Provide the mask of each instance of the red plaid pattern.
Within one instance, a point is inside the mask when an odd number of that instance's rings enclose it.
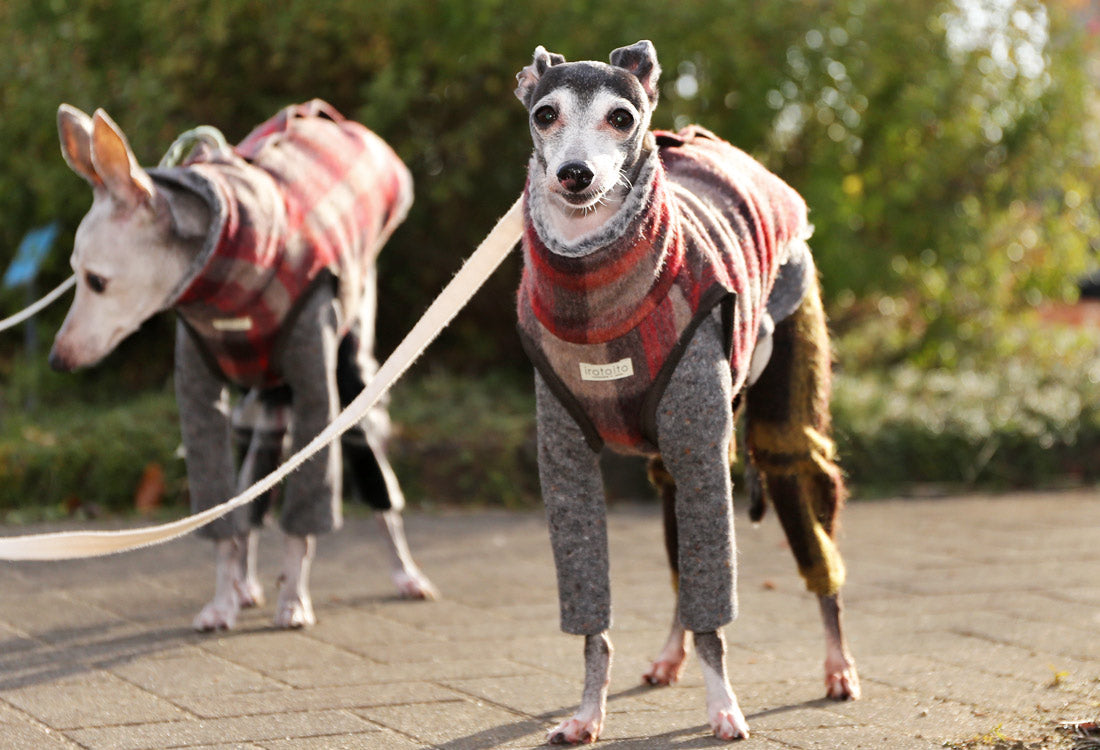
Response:
[[[325,268],[337,277],[345,331],[358,311],[370,270],[380,249],[411,204],[411,178],[404,164],[379,137],[360,124],[349,121],[320,99],[286,108],[251,132],[230,154],[202,152],[184,167],[205,179],[215,195],[219,217],[218,240],[175,302],[175,308],[202,342],[228,381],[244,386],[274,386],[284,381],[274,362],[279,335],[299,301]]]
[[[527,352],[546,381],[579,422],[594,450],[606,443],[624,452],[656,452],[655,412],[660,396],[698,323],[718,305],[724,302],[735,393],[744,385],[765,304],[779,268],[780,251],[787,242],[809,235],[805,203],[794,190],[743,152],[696,125],[675,134],[657,131],[658,153],[651,178],[649,200],[617,242],[582,258],[567,258],[549,251],[541,240],[528,215],[524,241],[525,267],[518,295],[519,329]]]

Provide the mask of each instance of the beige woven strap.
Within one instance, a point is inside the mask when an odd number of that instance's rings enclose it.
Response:
[[[150,546],[179,537],[258,497],[283,479],[313,455],[359,421],[378,400],[400,377],[468,301],[519,240],[523,231],[522,197],[512,205],[377,372],[369,384],[324,430],[277,469],[234,498],[200,513],[158,526],[116,531],[74,531],[0,538],[0,560],[57,560],[98,556]]]
[[[16,314],[0,320],[0,332],[19,324],[33,316],[56,300],[76,284],[76,276],[71,276],[63,282],[45,296]]]

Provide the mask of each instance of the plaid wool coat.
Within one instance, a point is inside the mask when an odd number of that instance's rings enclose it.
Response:
[[[526,352],[550,388],[577,421],[593,451],[606,444],[623,453],[656,453],[656,411],[661,395],[697,327],[717,307],[721,308],[735,394],[744,386],[759,327],[780,268],[788,261],[789,244],[809,237],[806,204],[798,193],[750,156],[696,125],[675,133],[655,131],[657,148],[649,155],[633,191],[641,191],[638,212],[618,239],[586,256],[568,257],[550,251],[527,210],[523,241],[525,264],[517,301],[520,334]]]
[[[359,309],[378,251],[408,210],[412,200],[412,180],[407,168],[383,140],[360,124],[347,120],[322,100],[287,107],[255,129],[229,153],[200,149],[183,167],[149,170],[155,182],[191,190],[205,199],[214,217],[202,252],[170,301],[212,365],[228,381],[244,387],[268,387],[282,384],[283,376],[276,365],[278,347],[300,304],[314,285],[335,279],[342,312],[342,334],[350,327]]]

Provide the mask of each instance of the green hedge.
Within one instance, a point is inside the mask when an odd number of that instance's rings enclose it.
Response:
[[[1097,178],[1088,128],[1087,38],[1078,19],[1055,4],[1019,0],[1011,13],[988,13],[990,29],[971,31],[951,0],[773,0],[769,2],[635,0],[628,5],[590,0],[423,0],[291,0],[274,4],[245,0],[89,0],[79,3],[8,0],[0,5],[0,81],[0,265],[27,229],[59,217],[66,231],[42,285],[66,274],[65,250],[91,195],[60,159],[54,123],[58,103],[106,108],[124,128],[143,163],[155,163],[176,134],[201,122],[217,125],[234,141],[285,104],[320,96],[381,133],[410,165],[417,181],[417,203],[381,257],[380,346],[391,348],[522,187],[529,146],[524,110],[513,96],[514,75],[540,43],[573,59],[606,59],[611,49],[644,38],[654,39],[664,69],[656,127],[699,121],[766,161],[806,196],[817,228],[814,244],[831,308],[874,292],[903,294],[920,284],[935,317],[915,341],[920,352],[935,352],[982,303],[1002,310],[1042,295],[1065,296],[1088,259],[1088,240],[1100,232],[1093,200]],[[431,352],[453,370],[480,372],[523,361],[510,321],[518,264],[513,258]],[[17,336],[0,336],[0,359],[18,346]],[[0,293],[0,306],[14,309],[23,299]],[[54,326],[63,311],[59,307],[44,318]]]

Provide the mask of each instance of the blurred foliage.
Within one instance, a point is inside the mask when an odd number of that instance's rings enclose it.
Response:
[[[0,262],[28,228],[60,217],[70,235],[90,201],[89,191],[60,160],[53,121],[62,100],[86,110],[104,106],[124,128],[141,160],[154,163],[178,132],[202,122],[219,126],[234,142],[284,104],[319,96],[376,130],[407,160],[417,179],[417,206],[382,256],[381,349],[392,347],[522,187],[529,144],[524,111],[512,95],[514,75],[540,43],[573,59],[605,59],[612,47],[653,38],[664,68],[656,126],[671,127],[697,120],[763,159],[806,195],[817,230],[814,245],[834,317],[842,330],[869,315],[905,312],[911,336],[884,356],[952,365],[962,351],[991,347],[1006,315],[1043,297],[1072,295],[1072,277],[1089,263],[1088,242],[1097,235],[1095,158],[1088,142],[1086,39],[1081,22],[1057,5],[1028,0],[924,0],[776,0],[768,3],[635,1],[631,3],[531,0],[527,3],[381,0],[290,0],[275,7],[255,0],[87,0],[9,0],[0,6],[7,42],[0,51]],[[434,349],[432,357],[469,372],[524,361],[512,332],[512,301],[519,260],[513,257]],[[64,277],[64,252],[56,253],[43,283]],[[161,323],[148,334],[159,355],[171,326]],[[5,294],[0,303],[14,309],[22,300]],[[0,340],[1,353],[16,343],[10,333]],[[44,318],[51,326],[61,318],[60,306]]]
[[[256,0],[5,0],[0,7],[0,267],[28,229],[58,218],[66,229],[38,285],[42,291],[68,275],[66,252],[91,193],[60,159],[54,122],[58,103],[105,109],[121,124],[143,164],[155,163],[177,133],[201,123],[216,125],[234,142],[285,104],[320,96],[384,136],[411,167],[418,185],[415,208],[380,257],[379,350],[388,353],[522,188],[530,144],[524,111],[512,94],[515,76],[539,43],[572,59],[605,59],[612,48],[651,38],[663,66],[657,128],[700,122],[763,160],[806,196],[816,228],[813,242],[838,343],[838,418],[853,454],[902,456],[883,447],[891,435],[966,435],[943,421],[920,422],[925,400],[952,404],[950,390],[972,375],[984,384],[971,398],[1000,398],[1052,374],[1069,389],[1084,372],[1027,321],[1028,311],[1048,301],[1073,300],[1075,276],[1090,267],[1100,228],[1094,79],[1097,49],[1070,4],[1020,0],[774,0],[767,3],[549,0],[509,3],[502,0],[290,0],[274,5]],[[13,439],[35,420],[18,415],[28,393],[36,392],[47,432],[97,435],[81,444],[127,453],[154,444],[130,434],[112,407],[148,390],[169,399],[173,321],[159,315],[97,368],[78,375],[57,375],[23,361],[19,330],[0,335],[0,435]],[[432,380],[436,366],[460,379],[502,369],[529,372],[513,331],[519,259],[511,257],[414,370],[424,401],[394,405],[421,448],[407,446],[406,469],[432,464],[432,415],[481,397]],[[467,434],[468,458],[447,466],[482,466],[496,446],[512,445],[502,462],[462,480],[504,499],[525,456],[518,425],[503,415],[492,443],[472,416],[442,436]],[[66,471],[86,486],[97,473],[74,454],[65,454]],[[39,317],[40,336],[47,340],[65,313],[61,303]],[[517,403],[503,386],[467,415]],[[22,290],[0,291],[0,310],[23,306]],[[51,487],[23,475],[18,492],[37,493]],[[14,453],[6,446],[0,473],[8,483]],[[951,446],[981,447],[980,431]],[[876,473],[855,459],[856,478]],[[1016,429],[998,417],[987,431]],[[174,417],[159,409],[158,430]]]

